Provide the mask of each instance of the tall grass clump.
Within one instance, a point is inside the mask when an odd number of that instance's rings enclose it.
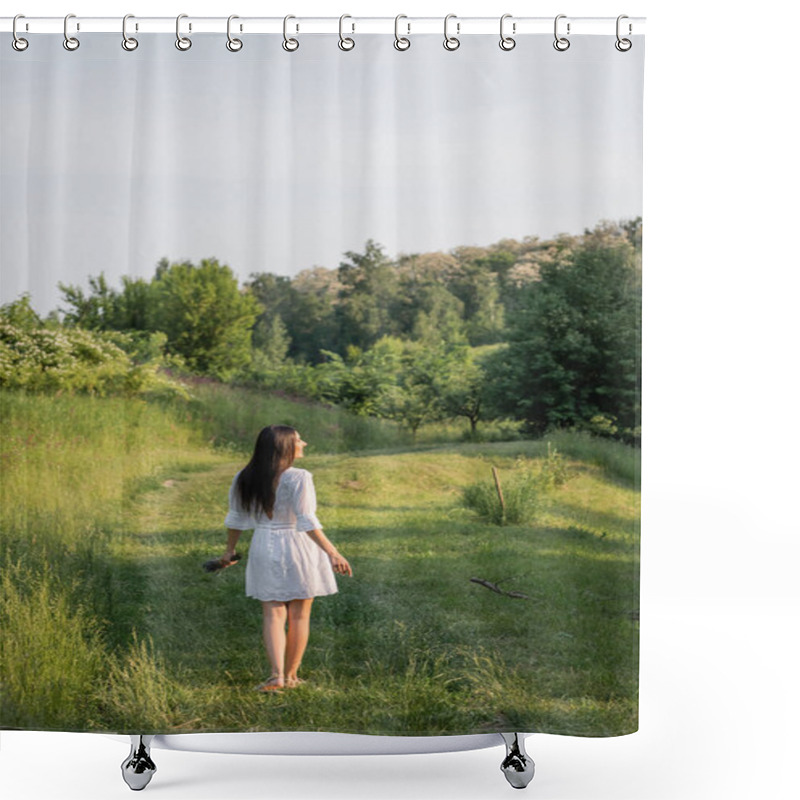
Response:
[[[523,458],[517,458],[509,478],[507,471],[504,478],[497,472],[497,482],[493,479],[469,484],[462,489],[462,504],[476,513],[479,518],[496,525],[517,524],[532,520],[541,509],[544,494],[565,485],[569,477],[569,470],[564,456],[548,441],[546,456],[539,461],[538,472],[534,467],[534,462]]]
[[[0,583],[0,706],[3,724],[10,727],[71,730],[84,728],[97,713],[96,699],[97,687],[103,683],[106,661],[100,627],[93,615],[79,603],[77,591],[64,587],[41,570],[35,571],[17,563],[5,565]]]
[[[155,653],[152,642],[149,638],[142,640],[134,633],[129,651],[111,662],[108,678],[102,694],[102,700],[107,718],[112,723],[115,730],[132,732],[164,730],[181,726],[182,721],[180,709],[186,693],[167,673],[164,665]]]
[[[559,488],[565,485],[569,477],[569,470],[566,460],[560,451],[548,441],[547,444],[547,455],[542,461],[540,467],[540,472],[535,480],[542,489],[548,489]]]
[[[517,524],[530,520],[535,516],[541,504],[542,485],[533,471],[526,466],[517,466],[510,477],[501,477],[502,502],[498,490],[491,476],[487,480],[469,484],[462,489],[462,501],[465,506],[475,512],[479,518],[496,525]]]

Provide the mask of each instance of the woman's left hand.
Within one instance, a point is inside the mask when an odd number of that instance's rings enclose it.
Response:
[[[345,575],[352,577],[353,573],[351,566],[347,560],[337,552],[329,556],[335,573]]]

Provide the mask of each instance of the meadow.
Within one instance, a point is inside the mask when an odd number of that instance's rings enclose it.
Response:
[[[637,728],[639,498],[638,451],[620,443],[565,431],[541,440],[464,442],[458,430],[421,430],[414,447],[399,428],[332,408],[208,383],[190,386],[191,402],[75,396],[39,396],[0,391],[2,482],[0,486],[0,627],[0,725],[9,728],[143,732],[306,730],[413,735],[519,730],[595,736],[626,734]],[[227,488],[244,461],[256,433],[268,421],[296,425],[311,445],[301,466],[313,472],[325,531],[354,566],[354,577],[339,579],[339,594],[314,601],[311,639],[302,670],[306,685],[267,697],[252,690],[269,673],[260,638],[260,605],[244,596],[244,566],[206,575],[200,565],[223,551]],[[539,476],[528,514],[517,521],[492,525],[463,503],[465,487],[492,484],[493,465],[507,488]],[[564,481],[541,480],[557,452]]]

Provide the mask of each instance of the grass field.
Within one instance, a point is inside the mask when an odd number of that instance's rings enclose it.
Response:
[[[133,732],[312,730],[407,735],[519,730],[595,736],[628,733],[637,728],[639,494],[636,450],[585,436],[560,434],[549,441],[566,459],[567,481],[542,491],[529,520],[500,526],[481,521],[461,501],[464,486],[491,481],[493,465],[507,486],[518,476],[538,474],[548,455],[547,440],[477,444],[427,443],[413,450],[394,432],[345,419],[338,411],[261,397],[257,413],[242,411],[221,439],[229,448],[211,447],[214,421],[227,415],[198,401],[189,413],[131,400],[0,395],[3,428],[0,539],[2,565],[0,665],[0,722],[4,727]],[[308,684],[270,697],[252,690],[269,672],[260,641],[260,604],[245,597],[242,565],[211,576],[199,569],[203,561],[223,551],[227,487],[243,460],[237,437],[250,439],[266,421],[294,422],[313,447],[300,465],[313,471],[325,530],[354,566],[354,578],[339,580],[340,594],[314,601],[311,639],[301,674]],[[469,579],[478,578],[525,597],[497,593]],[[235,405],[235,393],[213,402]]]

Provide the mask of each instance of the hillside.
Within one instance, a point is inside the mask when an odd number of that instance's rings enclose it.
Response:
[[[4,424],[2,503],[2,722],[12,728],[192,731],[209,730],[327,730],[406,735],[514,729],[592,735],[627,733],[635,729],[639,510],[636,451],[617,443],[563,434],[550,441],[565,457],[566,483],[539,491],[530,517],[514,525],[495,526],[481,520],[461,502],[464,486],[492,482],[490,466],[496,466],[507,489],[522,477],[538,475],[548,458],[547,441],[438,445],[413,450],[398,440],[379,439],[381,449],[325,453],[340,446],[336,424],[315,422],[307,405],[280,398],[281,409],[318,450],[300,464],[314,473],[323,525],[354,567],[353,579],[339,579],[340,594],[315,601],[311,641],[302,670],[309,684],[279,697],[263,698],[251,690],[265,675],[258,603],[243,596],[243,566],[206,576],[199,566],[224,548],[223,520],[229,481],[245,459],[242,450],[209,446],[208,428],[217,413],[196,404],[191,414],[138,400],[82,397],[32,397],[3,393],[0,402]],[[521,597],[493,591],[475,577]],[[258,429],[245,411],[241,427]]]

